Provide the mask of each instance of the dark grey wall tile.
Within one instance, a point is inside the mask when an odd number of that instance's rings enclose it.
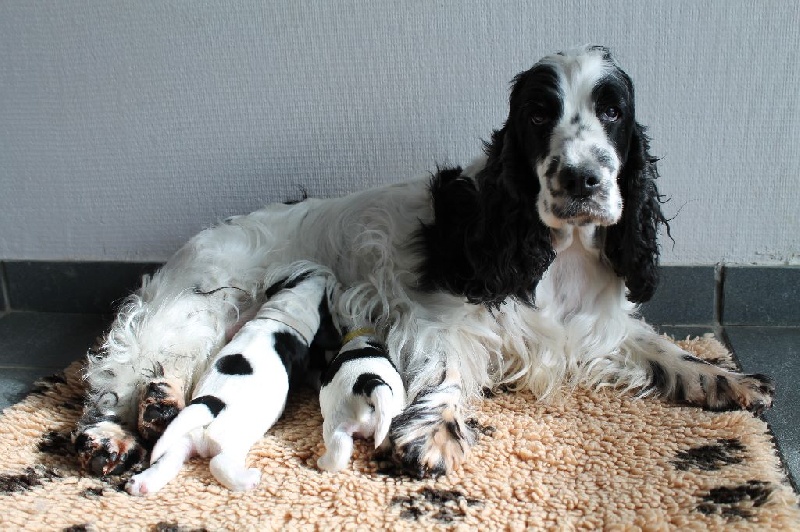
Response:
[[[14,310],[75,313],[111,313],[115,305],[140,285],[142,274],[154,272],[160,264],[148,263],[79,262],[49,262],[6,262],[5,267],[9,293],[10,308]]]
[[[67,314],[51,313],[11,312],[0,318],[0,368],[17,367],[42,367],[59,369],[84,356],[89,347],[93,345],[96,337],[102,334],[108,323],[102,316],[95,314]]]
[[[678,325],[710,325],[714,323],[715,317],[715,270],[713,266],[663,266],[661,270],[661,278],[659,286],[653,299],[641,306],[641,313],[645,320],[653,324]]]
[[[722,322],[726,325],[758,325],[783,326],[800,325],[800,267],[726,267],[724,271]]]

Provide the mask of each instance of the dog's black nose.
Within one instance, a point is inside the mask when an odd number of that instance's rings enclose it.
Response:
[[[572,197],[583,197],[590,196],[600,187],[601,179],[596,173],[589,169],[584,167],[574,167],[568,166],[563,168],[560,176],[561,188]]]

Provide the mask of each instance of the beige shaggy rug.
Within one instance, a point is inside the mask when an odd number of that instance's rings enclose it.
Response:
[[[137,499],[120,490],[124,478],[94,478],[80,475],[67,437],[80,411],[81,387],[77,362],[62,375],[46,379],[22,402],[6,410],[0,420],[0,530],[32,529],[59,530],[147,530],[396,529],[685,529],[800,529],[797,499],[786,480],[765,423],[746,412],[715,413],[622,396],[612,390],[576,391],[557,404],[539,405],[526,393],[501,393],[485,400],[470,422],[481,435],[466,466],[444,479],[418,481],[395,475],[391,469],[374,461],[367,442],[359,442],[351,468],[338,474],[321,473],[314,464],[322,451],[321,418],[314,394],[303,390],[292,395],[284,417],[251,452],[250,461],[264,471],[262,483],[253,493],[231,493],[213,481],[205,460],[193,459],[177,479],[156,495]],[[729,353],[712,338],[680,342],[698,356],[730,365]]]

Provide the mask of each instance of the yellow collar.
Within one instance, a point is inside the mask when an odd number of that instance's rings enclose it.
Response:
[[[354,339],[360,336],[367,336],[375,334],[375,329],[367,327],[365,328],[361,328],[354,330],[350,332],[343,338],[342,345],[344,345],[348,343]]]

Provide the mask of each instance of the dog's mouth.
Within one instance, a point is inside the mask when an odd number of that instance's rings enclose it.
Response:
[[[555,202],[552,206],[552,213],[558,219],[573,225],[585,225],[589,224],[606,225],[610,225],[616,222],[609,208],[605,207],[603,204],[593,197],[572,197],[563,199],[559,202]]]

